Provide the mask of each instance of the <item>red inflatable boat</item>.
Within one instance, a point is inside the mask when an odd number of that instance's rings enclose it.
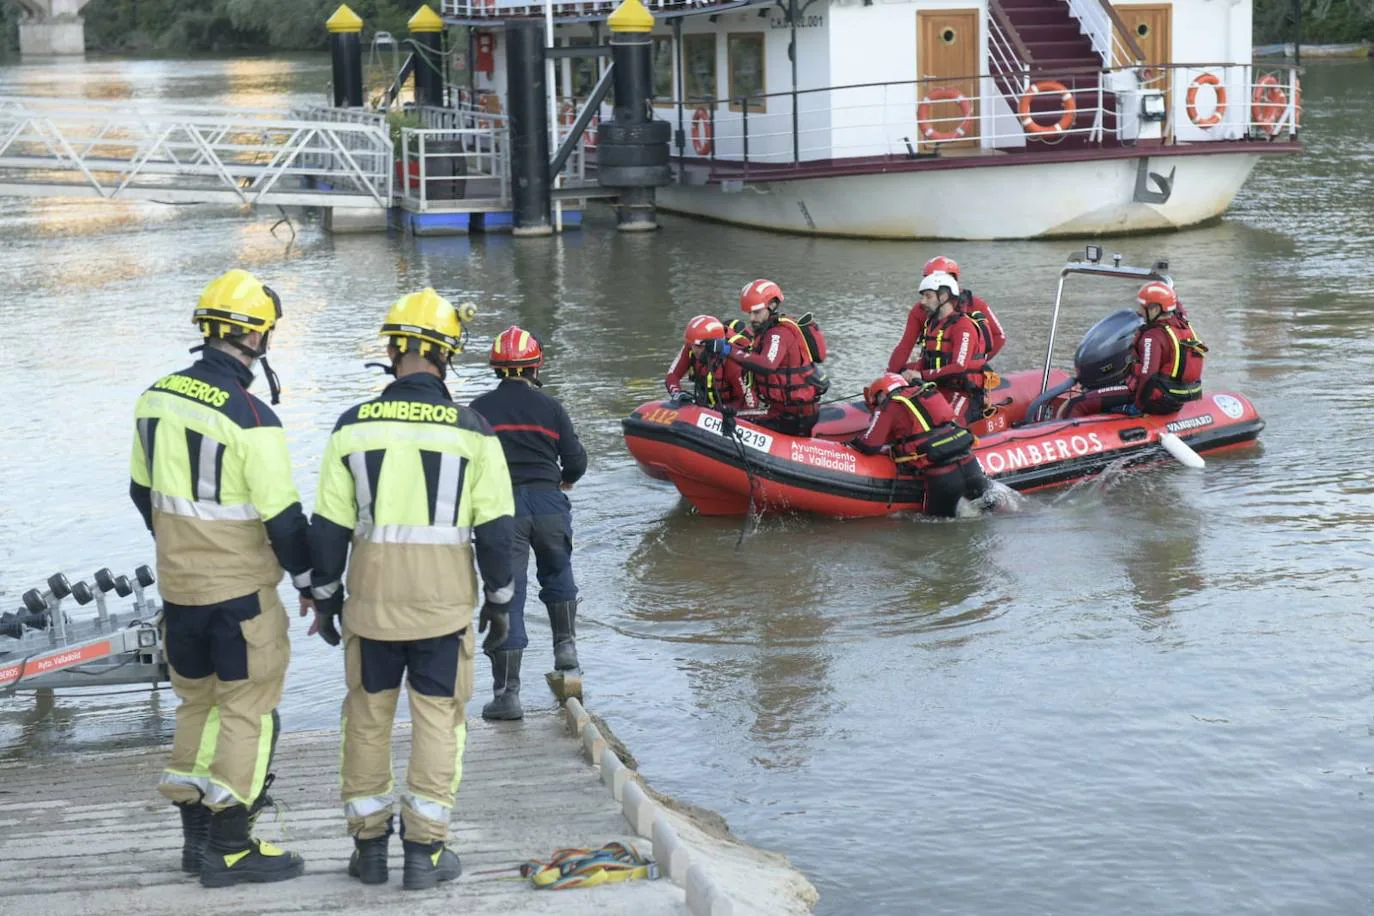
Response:
[[[642,469],[652,477],[669,480],[704,515],[739,515],[750,511],[802,511],[840,518],[875,516],[922,507],[925,486],[920,477],[899,473],[887,455],[865,455],[844,444],[866,430],[870,417],[864,407],[852,404],[824,406],[812,438],[793,437],[758,426],[742,416],[729,420],[713,409],[655,401],[641,405],[622,422],[627,446]],[[1075,387],[1100,387],[1117,382],[1124,373],[1123,347],[1128,350],[1140,318],[1125,310],[1105,319],[1087,333],[1075,359],[1075,374],[1047,369],[1008,373],[986,397],[997,412],[970,427],[978,437],[974,451],[987,477],[1021,491],[1062,484],[1094,475],[1113,465],[1127,466],[1172,460],[1160,438],[1171,432],[1199,454],[1253,443],[1265,425],[1248,398],[1233,392],[1208,392],[1175,414],[1131,416],[1121,413],[1104,413],[1070,419],[1034,419],[1053,416]],[[1149,270],[1091,263],[1086,266],[1067,265],[1061,277],[1077,272],[1132,278],[1167,278],[1162,261]]]

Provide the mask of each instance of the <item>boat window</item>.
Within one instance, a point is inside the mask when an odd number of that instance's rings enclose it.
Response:
[[[716,39],[714,34],[683,35],[682,41],[687,85],[685,95],[687,102],[702,102],[715,99],[718,93],[717,84]]]
[[[571,67],[571,98],[579,102],[588,98],[599,77],[598,57],[573,57]],[[588,46],[596,44],[591,36],[572,36],[567,39],[567,45],[580,46]],[[613,92],[608,92],[604,100],[604,104],[614,104]],[[555,79],[561,81],[561,71]]]
[[[656,105],[669,106],[675,104],[674,79],[675,71],[673,53],[673,38],[666,36],[652,36],[653,97]]]
[[[764,68],[764,35],[760,33],[731,34],[728,38],[729,82],[730,110],[741,111],[746,103],[749,111],[765,111],[766,100],[754,97],[763,95],[766,91]]]

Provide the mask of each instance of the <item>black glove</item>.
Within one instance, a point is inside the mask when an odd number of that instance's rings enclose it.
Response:
[[[684,391],[677,391],[672,394],[669,399],[670,403],[679,405],[694,404],[695,402],[694,396]]]
[[[329,599],[315,599],[315,611],[318,624],[318,633],[325,642],[332,647],[337,647],[341,641],[341,635],[337,627],[337,623],[341,615],[344,599],[341,590]]]
[[[479,633],[490,631],[482,643],[483,651],[489,655],[499,650],[508,637],[510,628],[509,621],[510,602],[497,604],[488,600],[482,605],[479,621]]]
[[[731,345],[723,339],[715,338],[703,341],[703,352],[709,356],[724,356],[729,354],[731,349]]]

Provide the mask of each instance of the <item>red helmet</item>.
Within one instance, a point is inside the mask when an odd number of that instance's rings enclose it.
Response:
[[[724,324],[715,317],[707,315],[699,315],[689,320],[684,333],[684,340],[688,347],[710,339],[725,339],[726,331]]]
[[[765,279],[757,279],[744,286],[741,291],[740,298],[740,308],[742,312],[749,312],[762,307],[771,307],[774,303],[781,304],[784,298],[782,290],[775,282]]]
[[[543,353],[541,344],[535,336],[517,326],[512,326],[500,333],[494,341],[490,352],[489,363],[491,367],[503,369],[540,368],[543,364]]]
[[[943,256],[936,256],[925,263],[923,270],[923,277],[928,276],[935,272],[944,272],[950,274],[957,280],[959,277],[959,266],[953,259]]]
[[[876,379],[864,389],[864,399],[869,408],[873,410],[878,395],[882,394],[889,395],[898,390],[908,387],[909,383],[900,375],[896,373],[886,373]]]
[[[1168,312],[1177,310],[1179,304],[1177,294],[1169,285],[1161,281],[1151,281],[1143,286],[1138,293],[1137,301],[1140,306],[1155,305],[1163,311]]]

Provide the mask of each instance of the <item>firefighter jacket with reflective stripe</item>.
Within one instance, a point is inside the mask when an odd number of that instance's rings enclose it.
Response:
[[[932,316],[925,324],[920,344],[920,358],[916,367],[922,380],[934,382],[943,389],[966,392],[982,391],[984,379],[982,370],[986,363],[982,333],[974,320],[966,313],[956,309],[943,319]]]
[[[209,347],[198,362],[153,384],[136,403],[130,494],[155,537],[159,591],[167,602],[196,606],[211,605],[277,586],[285,568],[299,588],[309,587],[308,526],[292,478],[285,437],[279,419],[267,405],[246,391],[254,376],[237,358]]]
[[[513,486],[541,486],[555,489],[560,483],[573,484],[582,477],[587,467],[587,456],[566,410],[558,400],[520,377],[502,380],[497,388],[472,400],[471,407],[489,423],[501,442]]]
[[[450,634],[469,626],[479,596],[473,556],[481,573],[487,600],[505,604],[513,595],[511,564],[513,497],[502,445],[488,423],[477,412],[453,403],[441,379],[422,371],[393,381],[377,399],[354,406],[341,416],[325,448],[311,530],[316,601],[335,601],[348,563],[343,620],[348,631],[373,640],[406,641]]]
[[[1004,330],[989,306],[982,298],[964,291],[961,295],[961,307],[973,320],[979,331],[979,338],[982,342],[980,351],[974,356],[983,361],[978,364],[980,368],[998,354],[1004,346],[1006,339]],[[887,366],[889,372],[900,373],[905,370],[921,368],[921,351],[917,346],[922,340],[927,322],[925,310],[918,302],[910,309],[902,337],[890,355]]]

